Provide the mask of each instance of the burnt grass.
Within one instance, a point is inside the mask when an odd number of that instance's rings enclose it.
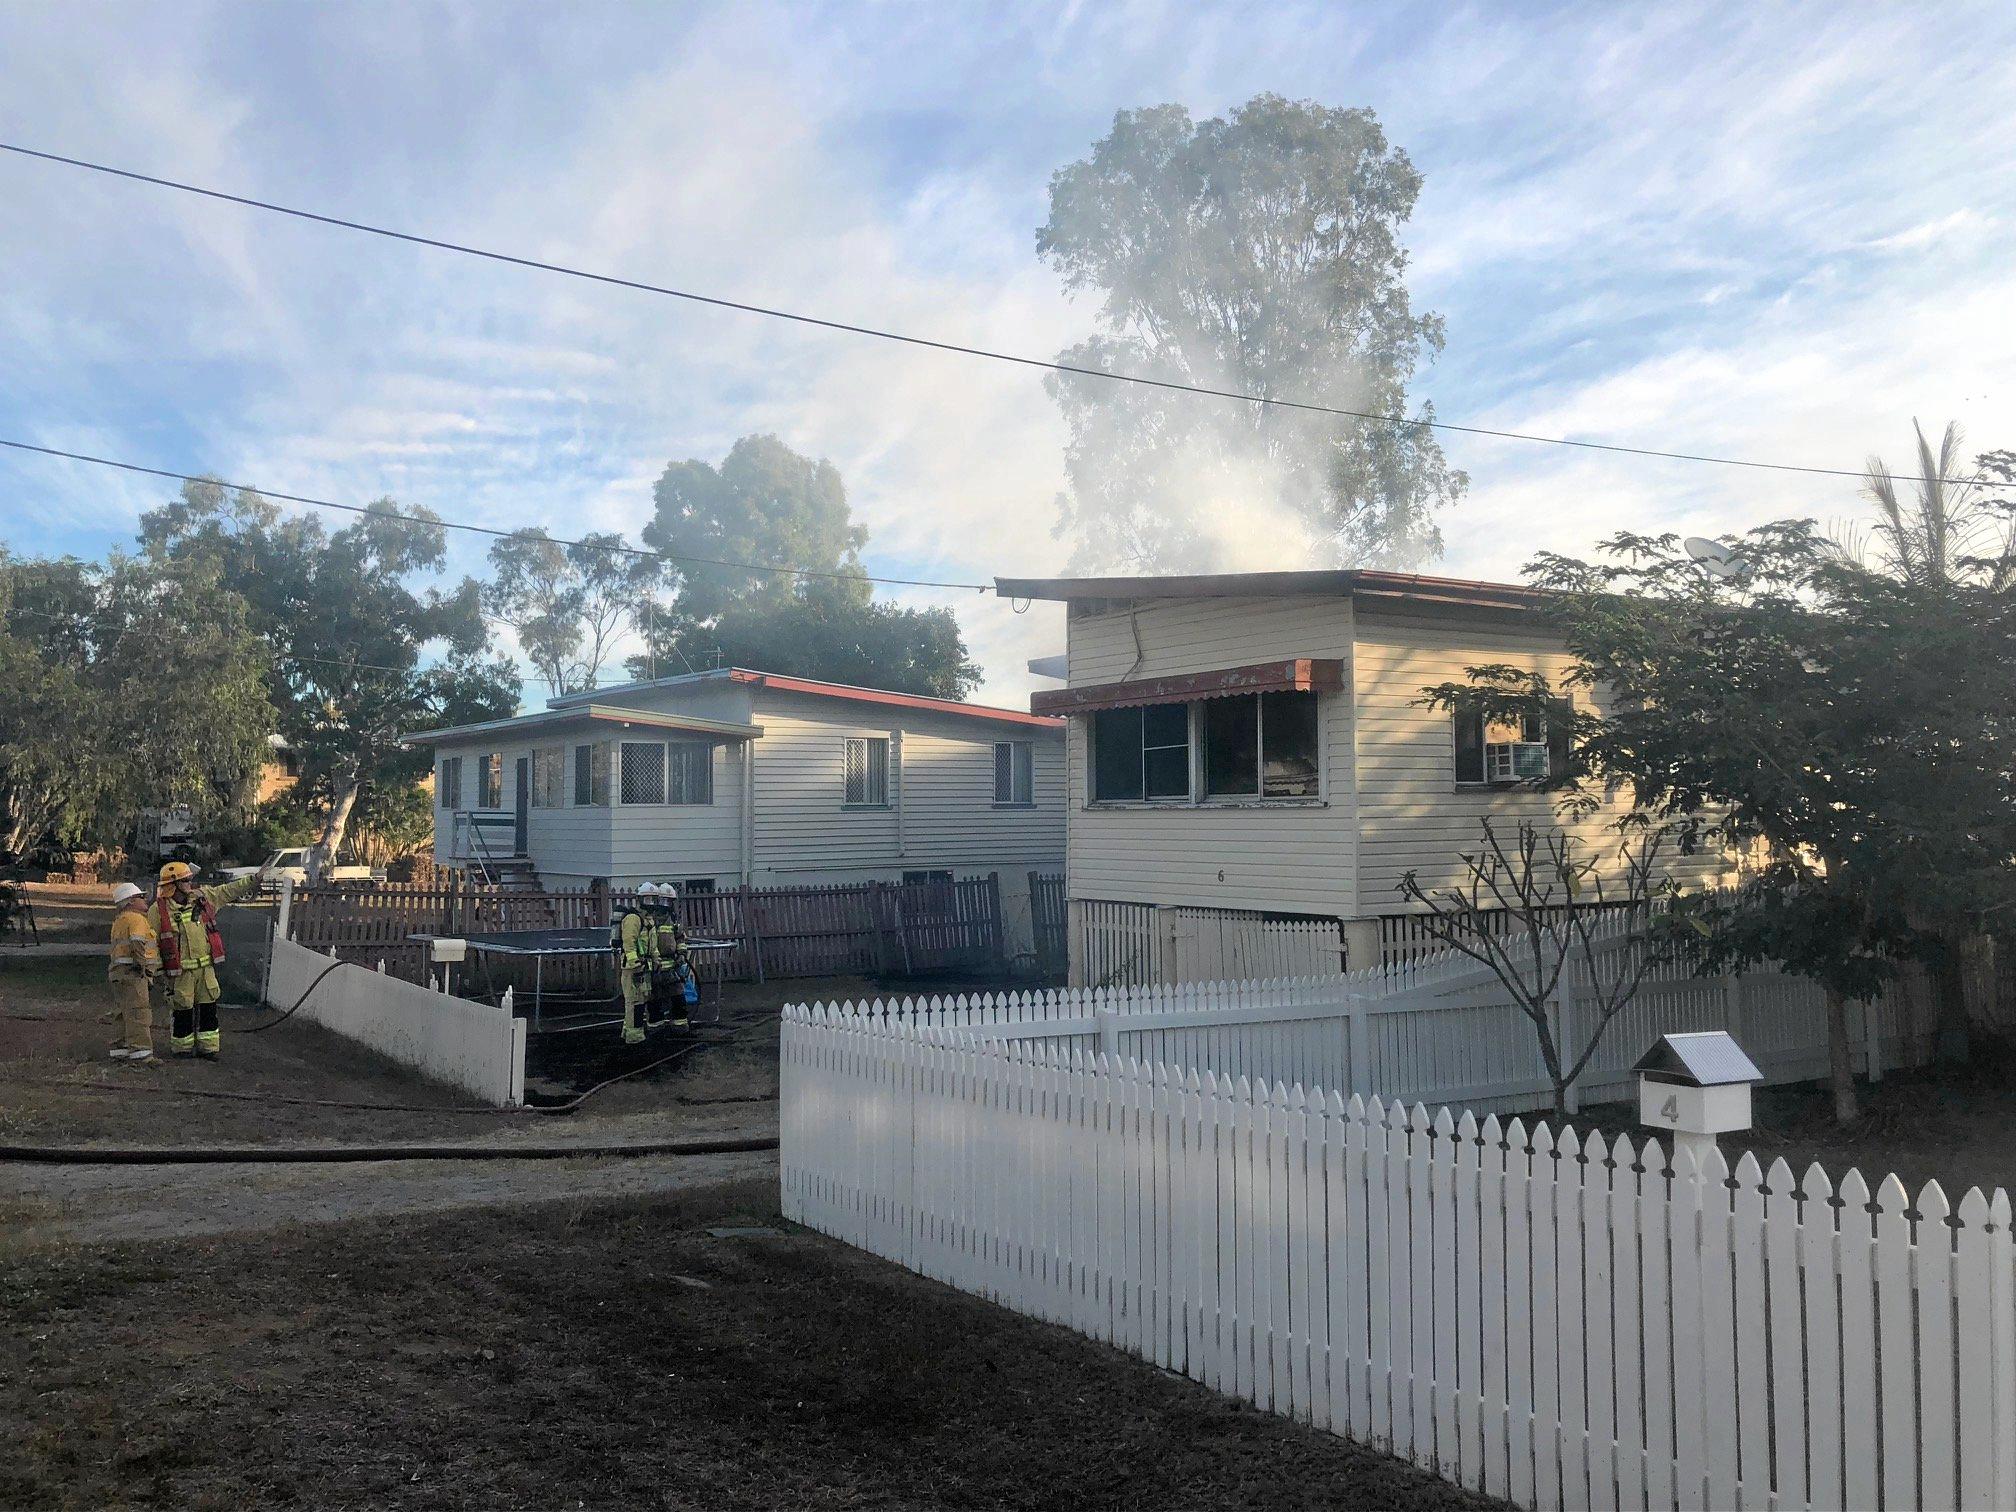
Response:
[[[0,1264],[0,1504],[10,1508],[188,1507],[437,1508],[1435,1508],[1496,1506],[1377,1453],[1231,1402],[1125,1355],[914,1276],[778,1220],[774,1185],[764,1180],[661,1199],[496,1210],[424,1220],[373,1220],[262,1237],[47,1252]],[[705,1229],[730,1224],[777,1225],[781,1237],[711,1238]]]

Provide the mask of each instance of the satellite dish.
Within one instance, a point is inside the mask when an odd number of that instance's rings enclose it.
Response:
[[[1710,575],[1720,580],[1733,580],[1743,575],[1748,566],[1731,549],[1712,539],[1700,537],[1689,537],[1683,543],[1688,555]]]

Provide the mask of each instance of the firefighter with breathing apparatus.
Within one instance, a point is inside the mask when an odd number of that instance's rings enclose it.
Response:
[[[658,934],[654,912],[657,884],[648,881],[638,886],[634,902],[624,909],[612,928],[611,937],[624,1009],[621,1041],[626,1045],[640,1044],[645,1038],[645,1018],[653,991],[654,972],[658,961]]]
[[[698,1000],[697,982],[687,951],[686,935],[673,907],[680,895],[672,884],[660,882],[655,893],[658,965],[653,1005],[653,1019],[682,1027],[689,1025],[689,1006]]]
[[[254,892],[264,880],[266,870],[208,888],[196,886],[197,868],[185,861],[172,861],[161,867],[152,912],[161,969],[167,979],[171,1013],[171,1051],[177,1056],[197,1055],[212,1060],[222,1051],[218,1004],[222,995],[215,968],[225,961],[224,945],[216,923],[217,911]]]

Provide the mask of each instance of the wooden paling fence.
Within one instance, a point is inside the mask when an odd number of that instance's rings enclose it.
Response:
[[[1065,875],[1032,872],[1028,876],[1030,892],[1033,930],[1039,971],[1046,977],[1062,977],[1068,968],[1068,908]]]
[[[1871,1192],[1863,1176],[1740,1160],[1732,1176],[1719,1154],[1668,1171],[1661,1146],[1437,1110],[1040,1044],[984,1042],[953,1022],[831,1006],[787,1009],[782,1029],[782,1184],[785,1215],[939,1280],[1110,1343],[1254,1405],[1395,1453],[1451,1480],[1529,1508],[1983,1508],[2016,1506],[2016,1260],[2008,1196],[1969,1190],[1955,1207],[1934,1182],[1912,1198],[1893,1175]]]
[[[735,950],[702,960],[701,975],[739,981],[844,974],[906,975],[951,970],[998,969],[1003,959],[999,879],[992,875],[948,882],[880,883],[685,894],[675,907],[689,935],[735,941]],[[426,978],[426,947],[410,938],[417,933],[455,935],[606,926],[635,895],[606,889],[536,890],[487,887],[418,888],[387,886],[370,888],[319,887],[295,890],[290,933],[296,942],[349,959],[386,963],[387,971],[413,982]],[[546,981],[555,987],[584,986],[599,970],[597,962],[548,965]]]

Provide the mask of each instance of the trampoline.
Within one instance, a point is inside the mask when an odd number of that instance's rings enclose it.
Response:
[[[613,986],[614,966],[609,926],[594,926],[450,935],[415,933],[408,938],[428,944],[440,939],[463,940],[469,956],[480,962],[488,1000],[499,1000],[492,963],[530,961],[533,975],[527,1030],[535,1033],[594,1028],[621,1020],[613,1006],[621,1001]],[[606,964],[612,990],[585,1000],[571,990],[562,1001],[575,1005],[593,1003],[588,1011],[549,1016],[544,971],[547,960],[594,959]],[[737,948],[734,940],[710,938],[688,938],[685,949],[697,968],[707,957],[718,957]],[[724,978],[716,977],[713,1007],[718,1019]]]

